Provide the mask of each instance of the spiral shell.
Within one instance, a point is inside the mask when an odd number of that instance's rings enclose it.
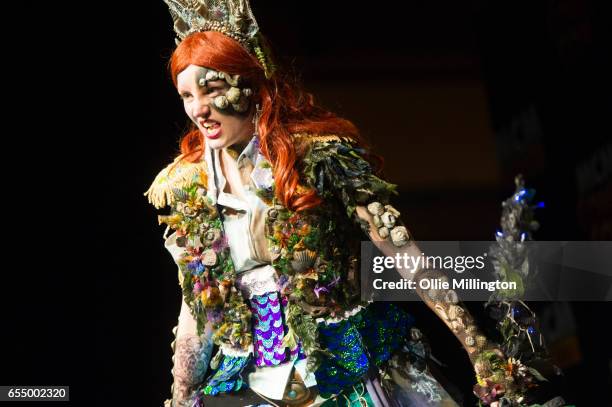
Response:
[[[379,216],[383,214],[384,212],[383,205],[379,202],[373,202],[369,204],[368,203],[367,208],[368,212],[373,215],[377,215]]]
[[[423,337],[423,335],[421,331],[417,328],[414,327],[410,329],[411,340],[418,341],[422,339]]]
[[[451,329],[456,333],[465,328],[465,326],[462,320],[460,319],[456,319],[451,322]]]
[[[213,102],[216,108],[217,107],[219,109],[225,109],[228,107],[229,103],[227,99],[224,95],[220,95],[216,97],[215,97]]]
[[[482,361],[477,361],[474,365],[474,369],[477,375],[482,378],[489,377],[491,374],[491,367],[490,363]]]
[[[468,347],[472,347],[474,346],[476,342],[474,337],[472,336],[466,336],[465,339],[465,343]]]
[[[201,260],[202,264],[206,266],[214,266],[217,262],[217,256],[213,249],[207,249],[202,253]]]
[[[396,219],[394,215],[389,212],[385,212],[381,215],[381,219],[386,228],[392,229],[395,225]]]
[[[205,222],[199,223],[198,230],[201,235],[203,235],[208,231],[210,226],[209,223]]]
[[[237,112],[242,113],[247,111],[249,105],[248,102],[249,101],[245,98],[240,98],[238,102],[232,104],[232,108]]]
[[[457,293],[453,290],[448,290],[445,295],[445,299],[444,297],[445,302],[453,304],[457,304],[458,302],[458,297]]]
[[[185,216],[190,217],[195,217],[197,214],[197,210],[188,205],[184,205],[182,209],[182,212]]]
[[[431,288],[433,289],[431,289],[427,290],[427,294],[429,298],[433,301],[438,301],[439,299],[440,294],[440,290]]]
[[[476,338],[476,346],[479,348],[485,348],[487,344],[487,339],[485,336],[481,335],[477,335]]]
[[[447,313],[443,306],[439,304],[436,304],[434,308],[435,308],[436,313],[438,313],[443,320],[449,320],[448,314]]]
[[[385,205],[384,207],[385,211],[390,213],[397,218],[400,216],[400,212],[392,206],[390,205]]]
[[[302,272],[307,269],[311,267],[314,263],[317,256],[317,252],[311,250],[305,249],[307,250],[301,250],[293,253],[293,260],[291,261],[291,265],[294,271],[298,273]]]
[[[453,320],[460,318],[464,315],[464,311],[465,312],[463,308],[457,305],[451,305],[448,312],[449,314],[450,319]]]
[[[215,241],[220,238],[221,234],[221,232],[217,229],[213,229],[211,230],[210,230],[204,235],[204,239],[207,243],[211,243]]]
[[[237,75],[230,75],[226,73],[223,74],[225,80],[230,86],[237,87],[240,79],[240,75],[236,74]]]
[[[373,221],[374,225],[378,228],[383,227],[383,223],[380,217],[381,216],[375,215],[373,217]]]
[[[212,70],[208,70],[205,76],[206,81],[214,81],[219,79],[219,73],[216,71]]]
[[[384,227],[382,227],[378,229],[378,233],[381,238],[386,239],[389,235],[390,233],[388,228],[383,226]]]
[[[240,89],[236,87],[231,87],[226,93],[225,95],[228,101],[233,104],[239,102],[241,95]]]
[[[403,226],[395,226],[390,232],[391,237],[392,241],[395,246],[400,247],[408,243],[409,239],[409,235],[407,229]]]
[[[273,207],[268,210],[267,215],[268,219],[272,221],[276,219],[278,217],[279,211],[275,208]]]

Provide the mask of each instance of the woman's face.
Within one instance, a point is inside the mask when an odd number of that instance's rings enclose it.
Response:
[[[177,90],[183,102],[186,113],[206,138],[206,142],[211,149],[221,149],[235,144],[239,145],[249,141],[254,133],[253,114],[252,105],[242,114],[229,109],[221,110],[217,108],[213,102],[215,97],[223,95],[230,89],[230,85],[224,80],[204,81],[206,69],[196,65],[190,65],[177,75]],[[205,82],[206,86],[200,86]]]

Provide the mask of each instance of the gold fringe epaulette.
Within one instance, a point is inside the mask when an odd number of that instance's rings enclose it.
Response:
[[[306,140],[310,142],[320,142],[337,141],[354,142],[354,140],[347,136],[342,136],[330,134],[322,134],[324,135],[305,133],[297,133],[292,135],[292,137],[297,140],[300,141]]]
[[[204,159],[197,163],[192,163],[181,160],[182,156],[179,156],[169,165],[158,174],[148,190],[143,194],[148,197],[148,201],[158,209],[162,208],[173,203],[174,199],[173,188],[179,189],[190,185],[197,182],[206,188],[208,184],[207,180],[206,165]]]

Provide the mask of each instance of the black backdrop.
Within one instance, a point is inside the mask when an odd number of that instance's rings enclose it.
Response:
[[[49,11],[36,6],[38,36],[17,35],[7,49],[8,85],[15,89],[6,118],[13,125],[6,140],[6,233],[3,308],[2,384],[70,384],[73,405],[159,405],[169,394],[171,358],[169,345],[180,302],[175,267],[163,247],[155,212],[142,195],[157,172],[173,158],[185,120],[165,66],[174,43],[165,4],[151,1],[113,7],[105,4],[69,9],[48,5]],[[378,3],[255,1],[253,6],[259,22],[283,63],[294,68],[323,104],[354,120],[386,160],[386,174],[400,185],[399,207],[418,239],[488,239],[499,218],[499,202],[512,192],[512,176],[521,171],[548,206],[538,215],[543,227],[536,238],[542,240],[610,239],[610,166],[596,159],[610,140],[609,42],[606,31],[612,17],[601,1],[570,1],[456,2],[445,0]],[[570,304],[581,356],[566,369],[565,394],[578,405],[604,405],[610,383],[609,303]],[[460,346],[420,304],[407,304],[431,339],[435,355],[449,365],[445,374],[467,393],[474,381]],[[472,154],[460,169],[450,158],[453,149]],[[388,95],[390,105],[381,107],[378,94]],[[421,157],[406,161],[405,154]]]

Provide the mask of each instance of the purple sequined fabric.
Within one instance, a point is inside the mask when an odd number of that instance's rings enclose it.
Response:
[[[258,367],[279,365],[287,359],[287,355],[284,348],[281,345],[285,334],[282,317],[281,304],[279,297],[278,292],[271,292],[261,295],[255,295],[250,299],[251,309],[254,321],[255,344],[255,362]],[[294,358],[298,353],[299,347],[290,351],[290,358]]]

